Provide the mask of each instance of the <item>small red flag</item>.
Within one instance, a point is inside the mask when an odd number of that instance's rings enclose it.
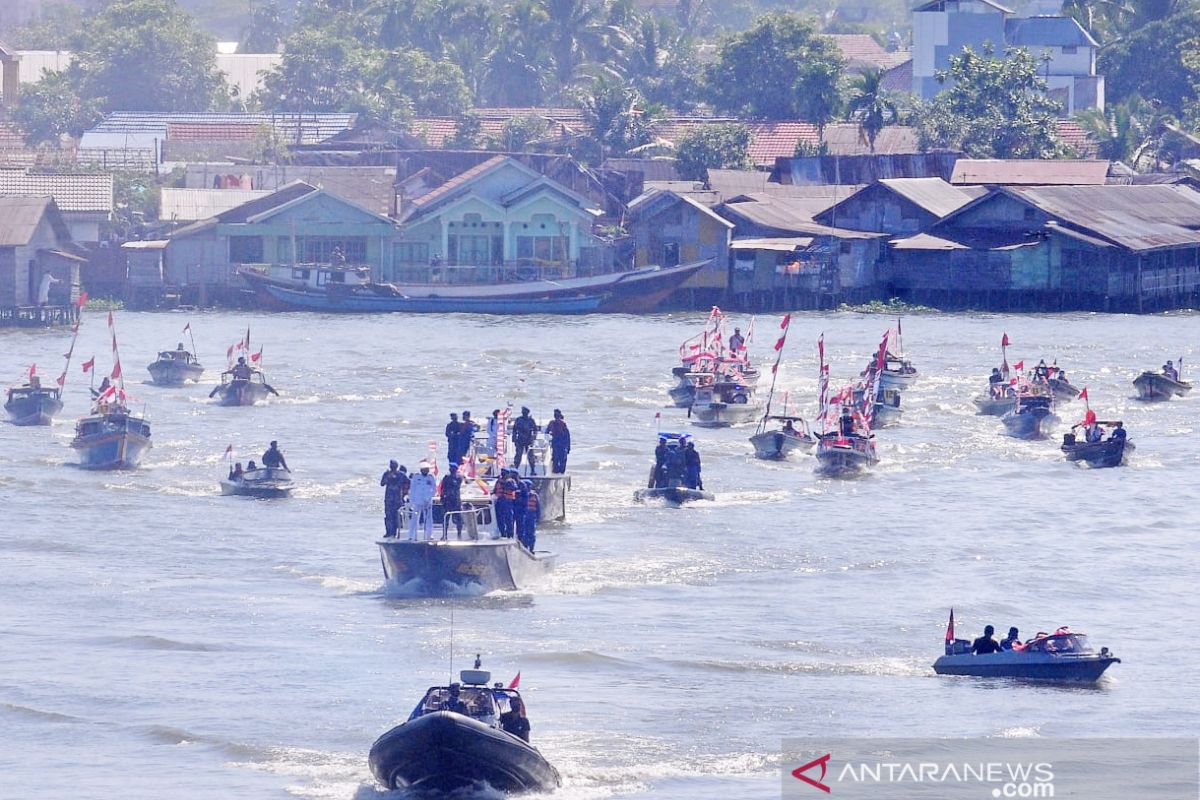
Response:
[[[233,449],[232,444],[229,444],[226,449],[225,451],[225,455],[230,455],[233,453]]]
[[[945,641],[949,643],[954,641],[955,636],[954,625],[954,613],[951,608],[948,625],[945,636]]]
[[[56,379],[56,382],[60,388],[64,387],[66,374],[65,371]]]
[[[661,412],[656,412],[655,417],[656,420],[661,419]]]
[[[510,682],[507,688],[512,689],[517,689],[519,686],[521,676],[521,672],[519,671]]]
[[[108,313],[108,324],[110,328],[114,325],[114,321],[113,312],[110,310]]]
[[[121,376],[121,366],[119,361],[116,361],[110,377],[113,380],[118,380]]]
[[[791,317],[790,312],[782,318],[780,326],[781,330],[785,330],[789,327]]]
[[[88,294],[82,291],[77,301],[77,308],[82,309],[86,305],[88,298]]]
[[[184,329],[183,330],[184,333],[190,331],[190,322],[186,324]]]
[[[262,347],[257,353],[251,355],[251,361],[255,363],[260,362],[262,355]]]
[[[1014,369],[1018,371],[1023,371],[1024,367],[1023,360],[1014,364]]]
[[[1079,396],[1078,394],[1079,399],[1088,400],[1088,392],[1086,387],[1080,391]]]
[[[92,358],[82,363],[82,369],[85,374],[92,370],[96,361],[94,355]]]
[[[235,346],[231,345],[227,350],[227,359],[232,359],[234,351]]]
[[[30,378],[36,376],[37,370],[36,363],[34,363],[30,366],[28,374]]]
[[[1090,425],[1095,424],[1097,420],[1097,416],[1095,412],[1089,409],[1085,415],[1085,424]]]
[[[1005,332],[1002,337],[1002,347],[1006,347],[1009,346],[1010,342],[1008,335]]]

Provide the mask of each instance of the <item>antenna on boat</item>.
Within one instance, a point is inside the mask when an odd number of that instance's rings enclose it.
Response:
[[[450,607],[450,626],[449,649],[449,682],[453,684],[454,678],[454,670],[453,666],[454,652],[453,648],[454,636],[454,608],[452,604]]]

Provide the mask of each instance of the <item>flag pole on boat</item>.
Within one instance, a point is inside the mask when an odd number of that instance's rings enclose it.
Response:
[[[192,352],[194,360],[198,361],[198,352],[194,340],[194,334],[189,321],[185,327],[184,332],[188,333],[190,341],[192,345]]]
[[[789,329],[791,316],[789,313],[784,315],[780,324],[781,334],[774,346],[776,353],[776,359],[771,369],[772,375],[772,379],[764,414],[763,419],[764,428],[769,415],[777,378],[777,372],[780,365],[783,350]]]

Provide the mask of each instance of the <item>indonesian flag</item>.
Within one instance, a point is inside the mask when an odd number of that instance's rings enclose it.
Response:
[[[89,372],[93,369],[95,362],[95,355],[92,358],[86,361],[82,362],[82,370],[85,374]]]
[[[1019,372],[1024,370],[1024,364],[1023,360],[1016,362],[1012,367]]]
[[[1096,423],[1097,419],[1097,414],[1092,410],[1088,409],[1085,415],[1084,421],[1085,425],[1092,425]]]
[[[1010,345],[1010,341],[1008,336],[1006,332],[1002,336],[1002,348],[1006,347]]]
[[[119,360],[114,363],[114,366],[112,372],[110,376],[111,380],[116,380],[120,379],[122,374],[121,367]]]
[[[437,459],[437,444],[434,440],[429,443],[429,449],[430,455],[428,459],[431,466],[431,473],[436,479],[439,474]]]
[[[1088,399],[1088,391],[1086,387],[1080,391],[1079,396],[1078,394],[1079,399],[1083,399],[1086,402]]]
[[[656,412],[655,417],[656,420],[661,420],[661,412]]]
[[[86,305],[88,298],[88,294],[82,291],[77,301],[77,308],[82,309]]]
[[[56,380],[56,382],[61,389],[65,386],[65,382],[66,372],[64,371]]]
[[[521,672],[519,671],[510,682],[507,688],[512,689],[517,689],[519,686],[521,676]]]
[[[227,360],[232,361],[233,356],[235,348],[235,345],[230,345],[227,351]]]
[[[952,608],[950,612],[948,625],[946,630],[945,639],[946,643],[951,643],[955,640],[954,621],[954,613]]]
[[[111,329],[114,325],[114,321],[113,312],[110,310],[108,313],[108,325]]]
[[[262,349],[261,346],[258,352],[251,355],[251,360],[253,363],[257,363],[261,360],[262,354]]]
[[[774,348],[777,352],[782,350],[786,339],[786,336],[790,323],[791,314],[786,314],[781,321],[780,328],[782,332],[781,336],[777,341]]]
[[[233,447],[230,443],[225,450],[223,455],[232,457],[233,451]]]
[[[36,363],[32,363],[30,367],[27,375],[31,378],[36,376],[37,372],[37,367]]]
[[[115,384],[110,385],[110,386],[97,396],[96,400],[99,402],[112,397],[116,394],[117,388]]]
[[[495,461],[497,471],[504,469],[506,466],[508,439],[508,425],[512,410],[511,403],[508,403],[504,409],[500,413],[496,440]]]

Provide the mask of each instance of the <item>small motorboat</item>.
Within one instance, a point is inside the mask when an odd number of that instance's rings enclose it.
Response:
[[[1013,410],[1017,402],[1017,396],[994,396],[990,394],[976,396],[972,401],[977,408],[979,415],[994,416],[1001,417]]]
[[[752,386],[737,382],[721,380],[709,385],[697,387],[694,402],[688,414],[695,426],[708,428],[729,427],[754,421],[760,414],[761,409],[754,401],[755,390]]]
[[[1165,401],[1175,397],[1184,397],[1192,389],[1192,384],[1159,372],[1145,371],[1133,380],[1133,384],[1137,392],[1137,399],[1145,401]]]
[[[892,427],[900,423],[903,413],[901,407],[901,391],[897,388],[888,388],[882,382],[882,375],[881,373],[879,388],[876,394],[873,413],[873,427],[877,429]],[[853,390],[852,397],[853,403],[859,407],[863,407],[863,399],[866,389],[861,385]]]
[[[106,470],[127,470],[136,469],[144,452],[152,446],[150,424],[145,419],[131,414],[122,402],[108,404],[100,403],[95,414],[78,420],[71,447],[79,451],[81,466],[87,469]]]
[[[936,674],[996,678],[1010,678],[1035,681],[1070,682],[1096,682],[1110,665],[1121,662],[1104,647],[1098,653],[1093,650],[1086,635],[1063,627],[1051,634],[1043,633],[1009,650],[978,655],[971,653],[971,641],[962,639],[952,639],[946,643],[946,653],[935,661],[933,668]]]
[[[369,750],[369,767],[374,777],[390,790],[407,789],[439,794],[488,787],[502,793],[551,792],[562,784],[558,771],[526,739],[505,730],[500,717],[512,710],[514,699],[524,706],[518,690],[498,683],[489,686],[491,674],[478,668],[478,658],[475,669],[460,671],[461,684],[430,687],[406,721],[381,735]]]
[[[786,415],[766,415],[760,422],[758,429],[749,439],[755,450],[756,458],[767,460],[783,460],[796,451],[810,452],[816,441],[803,417]],[[773,427],[769,427],[771,420],[777,421],[782,424]]]
[[[864,435],[857,432],[846,436],[837,431],[822,435],[817,441],[815,453],[817,461],[816,473],[828,477],[844,477],[860,473],[878,463],[878,458],[873,435]]]
[[[906,359],[888,352],[886,356],[885,365],[879,377],[879,385],[884,389],[890,389],[899,391],[907,389],[915,382],[918,376],[917,369]]]
[[[294,485],[290,470],[282,467],[259,467],[239,473],[230,473],[228,477],[220,481],[222,495],[243,496],[261,499],[285,498],[291,495]]]
[[[61,389],[57,387],[43,387],[38,378],[34,375],[25,385],[10,387],[7,391],[7,398],[4,406],[12,424],[20,426],[50,425],[53,419],[62,409]]]
[[[189,381],[198,381],[205,370],[194,354],[184,349],[181,343],[176,350],[160,352],[155,361],[149,364],[147,368],[155,385],[168,386],[180,386]]]
[[[678,379],[677,385],[671,388],[668,392],[675,407],[682,408],[688,408],[694,404],[696,396],[696,390],[698,386],[709,385],[715,380],[715,376],[712,372],[694,371],[682,367],[673,370]]]
[[[637,503],[652,500],[661,500],[673,506],[678,506],[691,501],[715,499],[713,494],[704,490],[701,481],[689,479],[687,464],[687,445],[693,441],[688,434],[661,432],[657,435],[660,443],[656,451],[656,460],[650,471],[647,487],[634,492],[634,499]]]
[[[1110,434],[1109,438],[1090,442],[1086,440],[1086,436],[1081,440],[1075,434],[1076,428],[1085,427],[1086,433],[1086,425],[1073,425],[1070,433],[1064,434],[1061,449],[1068,461],[1085,463],[1092,468],[1107,468],[1124,465],[1127,455],[1135,449],[1133,442],[1126,438],[1122,421],[1095,421],[1091,424],[1113,428],[1114,433],[1119,430],[1119,435]]]
[[[1072,385],[1059,371],[1051,374],[1047,382],[1054,398],[1058,402],[1069,402],[1075,399],[1079,396],[1080,390]]]
[[[265,377],[261,371],[252,370],[248,377],[240,376],[231,371],[223,372],[221,378],[221,384],[213,389],[209,397],[219,396],[219,403],[223,406],[252,406],[271,395],[278,396],[278,392],[266,382]]]
[[[555,566],[558,556],[545,550],[530,550],[517,537],[500,537],[493,502],[487,498],[463,498],[461,511],[442,513],[440,505],[436,505],[433,520],[440,528],[430,540],[408,540],[407,535],[412,511],[407,507],[401,509],[397,538],[385,537],[377,541],[385,578],[390,585],[406,594],[429,596],[461,594],[484,594],[495,591],[514,591],[526,589],[546,576]],[[450,529],[457,528],[456,519],[462,523],[462,533],[451,538]]]
[[[1016,407],[1001,417],[1007,433],[1016,438],[1031,440],[1046,439],[1053,427],[1061,421],[1054,413],[1052,398],[1040,395],[1019,395]]]

